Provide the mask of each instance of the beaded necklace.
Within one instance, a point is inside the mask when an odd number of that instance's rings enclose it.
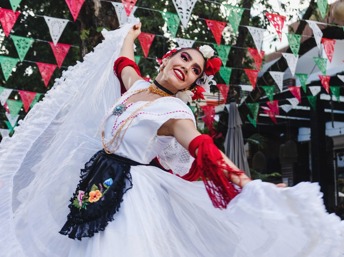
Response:
[[[127,108],[131,105],[125,105],[126,101],[132,96],[142,92],[147,91],[151,93],[156,94],[162,97],[170,96],[172,95],[158,88],[155,84],[151,84],[148,88],[142,89],[137,90],[132,93],[119,104],[114,107],[109,115],[105,119],[103,123],[103,128],[101,134],[102,145],[105,152],[109,154],[116,152],[118,149],[128,128],[129,128],[135,117],[137,117],[140,111],[147,106],[155,101],[149,101],[141,106],[136,110],[126,119],[119,125],[116,131],[110,141],[105,142],[105,124],[109,117],[113,115],[117,116],[117,118],[125,112]]]

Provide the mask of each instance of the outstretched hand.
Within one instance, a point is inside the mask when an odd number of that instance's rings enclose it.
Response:
[[[139,23],[138,23],[134,25],[133,26],[129,31],[128,34],[128,36],[130,36],[134,39],[136,39],[138,37],[141,32],[141,27],[142,25],[140,21]]]

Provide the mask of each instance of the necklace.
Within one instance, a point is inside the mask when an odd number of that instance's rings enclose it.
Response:
[[[156,87],[165,93],[166,93],[166,96],[170,96],[175,95],[175,94],[161,85],[155,80],[153,82]]]

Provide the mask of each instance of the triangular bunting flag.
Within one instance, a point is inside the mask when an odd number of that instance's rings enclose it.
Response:
[[[306,83],[308,78],[308,74],[304,74],[298,73],[296,75],[298,78],[300,82],[302,88],[305,93],[307,92]]]
[[[220,75],[226,84],[229,84],[230,82],[230,78],[232,70],[231,68],[227,67],[221,67],[219,72],[220,74]]]
[[[19,115],[17,115],[13,116],[7,113],[5,113],[5,114],[7,118],[9,123],[11,124],[12,128],[15,127],[19,117]]]
[[[139,42],[140,42],[142,50],[146,59],[148,57],[149,51],[155,37],[155,34],[153,34],[141,32],[139,36],[138,37]]]
[[[286,60],[291,72],[293,76],[295,75],[296,67],[298,59],[298,56],[294,56],[294,54],[286,53],[282,53],[283,56]]]
[[[23,105],[24,104],[20,101],[8,99],[6,103],[7,103],[8,108],[11,115],[13,117],[17,116],[21,109]]]
[[[258,116],[259,110],[259,103],[249,103],[245,104],[247,105],[249,109],[251,114],[252,114],[253,119],[256,120]]]
[[[29,111],[30,106],[36,95],[36,92],[25,91],[23,90],[19,90],[19,94],[22,100],[24,109],[26,113]]]
[[[280,106],[280,107],[283,111],[287,113],[294,108],[292,107],[294,106],[287,104],[283,105]]]
[[[244,70],[247,76],[248,77],[251,84],[253,88],[253,90],[256,86],[257,79],[258,75],[258,71],[257,70],[245,69]]]
[[[140,60],[141,60],[141,56],[135,55],[134,57],[136,64],[139,64]]]
[[[32,102],[31,103],[30,108],[32,109],[34,105],[38,102],[42,94],[38,93],[36,93],[36,95]]]
[[[328,94],[329,94],[330,88],[330,78],[331,78],[330,76],[320,75],[319,76],[320,80],[322,85]]]
[[[219,45],[215,44],[213,45],[216,50],[218,55],[222,61],[223,66],[227,66],[226,65],[228,59],[228,56],[230,52],[231,48],[231,46],[227,45]]]
[[[277,13],[272,13],[266,12],[266,14],[265,14],[268,20],[271,22],[275,29],[277,33],[280,40],[281,42],[282,38],[282,31],[286,17]]]
[[[9,129],[0,129],[0,133],[2,137],[2,138],[9,137],[10,131]]]
[[[276,116],[275,112],[274,114],[271,110],[264,110],[264,113],[268,115],[269,115],[269,116],[274,123],[277,124]]]
[[[344,82],[344,75],[337,75],[338,78]]]
[[[288,102],[289,101],[293,108],[294,108],[299,104],[299,100],[295,98],[287,98]]]
[[[325,18],[327,11],[328,4],[327,0],[317,0],[317,5],[319,10],[322,17],[323,18]]]
[[[136,4],[137,0],[122,0],[122,3],[125,10],[127,16],[131,16],[130,15]]]
[[[220,45],[221,43],[222,33],[227,24],[224,22],[213,20],[205,19],[206,23],[208,27],[211,31],[214,37],[217,44]]]
[[[22,0],[10,0],[11,7],[13,11],[17,11],[16,10],[20,4]]]
[[[175,37],[178,30],[179,25],[180,21],[180,20],[177,14],[169,12],[161,12],[162,16],[165,21],[170,32],[173,37]]]
[[[173,2],[181,21],[184,28],[186,28],[188,27],[188,23],[192,12],[195,4],[198,1],[196,0],[191,0],[185,1],[177,0],[173,0]]]
[[[60,69],[66,56],[69,51],[69,50],[71,46],[70,44],[66,44],[58,43],[56,45],[52,42],[49,42],[50,45],[55,57],[57,64],[57,65]]]
[[[12,92],[14,90],[6,88],[0,86],[0,99],[1,105],[3,105],[4,106],[8,98]]]
[[[270,101],[273,101],[274,91],[275,93],[275,87],[273,86],[261,86],[263,89],[265,93]]]
[[[0,56],[0,63],[6,82],[19,61],[19,59],[15,58]]]
[[[262,47],[264,36],[264,32],[267,30],[260,28],[247,26],[248,29],[254,41],[256,48],[260,51]]]
[[[86,0],[65,0],[71,13],[73,17],[73,18],[75,22],[83,5],[85,1]]]
[[[331,63],[332,61],[334,50],[334,48],[336,41],[335,39],[322,38],[321,41],[321,42],[323,45],[326,55],[328,58]]]
[[[13,41],[18,54],[20,60],[23,61],[29,49],[34,41],[32,38],[21,37],[19,36],[11,35],[11,37]]]
[[[277,115],[279,115],[280,111],[279,113],[279,104],[277,100],[273,100],[273,101],[266,102],[266,103],[271,111],[272,112]]]
[[[43,16],[47,24],[49,29],[50,35],[55,46],[57,44],[59,39],[63,32],[68,22],[68,20],[67,19],[63,19],[46,16]]]
[[[228,4],[223,4],[227,11],[227,18],[232,27],[234,34],[236,34],[242,18],[242,16],[244,9],[239,7]]]
[[[138,7],[134,6],[131,12],[129,17],[128,17],[124,8],[124,5],[121,3],[115,2],[111,2],[115,9],[115,10],[119,23],[120,26],[123,26],[124,24],[132,22],[135,18],[134,14],[137,8]]]
[[[253,118],[252,118],[250,114],[249,115],[248,113],[247,118],[251,124],[255,127],[257,126],[257,120]]]
[[[330,86],[331,93],[335,96],[336,100],[339,101],[340,99],[340,90],[341,86]]]
[[[319,86],[313,86],[309,87],[309,89],[312,95],[315,96],[321,91],[321,87]]]
[[[280,91],[284,90],[283,89],[283,82],[284,72],[270,71],[269,72],[270,74],[272,78],[273,78],[277,85]]]
[[[55,70],[57,66],[58,65],[45,63],[37,62],[36,63],[38,67],[43,80],[45,86],[47,87],[51,78],[51,77]]]
[[[195,40],[186,39],[180,38],[175,38],[175,40],[180,48],[185,48],[192,47],[195,41]]]
[[[301,100],[301,92],[300,87],[296,86],[289,86],[288,88],[289,90],[298,101],[300,104]]]
[[[227,98],[229,89],[229,86],[225,84],[218,84],[216,85],[224,99],[225,104],[227,102]]]
[[[6,125],[7,126],[9,131],[11,132],[9,133],[13,133],[14,131],[14,126],[12,126],[12,124],[8,121],[4,121]]]
[[[313,57],[314,60],[316,64],[319,69],[324,75],[326,74],[327,64],[327,58],[315,57]]]
[[[262,63],[263,57],[264,59],[264,53],[265,55],[264,51],[260,51],[260,52],[255,48],[248,48],[248,51],[251,55],[254,60],[255,64],[257,70],[260,70]]]
[[[313,95],[309,95],[308,97],[307,95],[307,98],[310,104],[311,108],[316,109],[316,105],[317,97]]]
[[[287,34],[288,42],[289,42],[289,46],[295,56],[298,56],[299,48],[300,50],[301,35],[295,34]]]
[[[318,48],[321,48],[321,39],[323,35],[323,33],[316,23],[315,21],[307,20],[308,23],[313,32],[314,37],[317,44]]]
[[[12,29],[18,18],[20,14],[20,12],[16,12],[9,9],[1,8],[0,9],[0,22],[1,24],[6,37],[8,37]]]

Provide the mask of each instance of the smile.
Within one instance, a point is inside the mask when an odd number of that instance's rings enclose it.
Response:
[[[185,76],[183,72],[182,71],[178,69],[175,69],[173,70],[177,78],[183,81],[185,80]]]

